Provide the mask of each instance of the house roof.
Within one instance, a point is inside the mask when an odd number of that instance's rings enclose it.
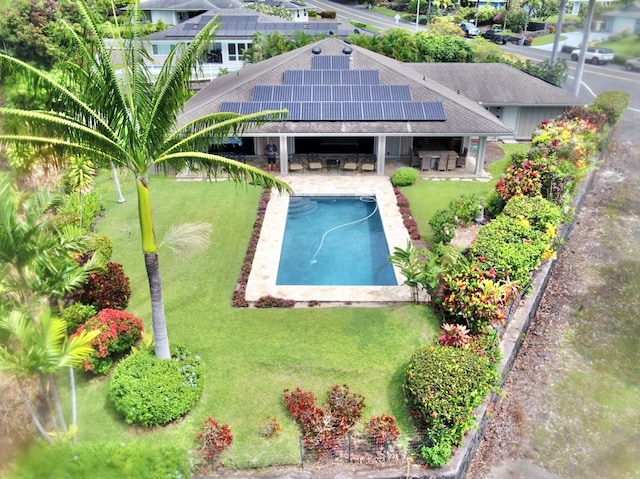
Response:
[[[562,89],[514,68],[502,63],[409,63],[408,66],[423,75],[447,86],[453,90],[485,106],[548,106],[563,107],[585,104],[577,97]]]
[[[215,34],[218,39],[231,38],[249,40],[257,33],[268,34],[278,32],[283,34],[292,33],[297,30],[302,30],[313,35],[320,34],[346,36],[353,33],[353,27],[349,25],[347,29],[343,29],[337,21],[328,22],[322,21],[296,22],[286,21],[282,18],[270,16],[250,9],[216,8],[208,11],[165,30],[151,34],[146,38],[151,41],[188,41],[196,36],[203,27],[217,15],[219,19],[219,26]]]
[[[640,19],[640,1],[636,1],[631,3],[630,3],[619,9],[614,11],[610,11],[602,14],[602,16],[615,17],[624,17]]]
[[[142,10],[156,10],[179,11],[206,11],[218,8],[228,8],[234,5],[241,6],[242,2],[238,0],[145,0],[141,2],[140,6]]]
[[[344,56],[343,49],[348,46],[352,49],[349,56],[349,70],[376,70],[380,85],[406,85],[412,102],[439,103],[444,113],[444,121],[420,120],[391,121],[374,118],[367,121],[296,121],[268,122],[250,132],[267,135],[280,134],[289,134],[301,136],[342,135],[362,135],[385,134],[412,136],[417,134],[436,136],[465,135],[513,135],[513,130],[498,119],[475,101],[425,76],[406,64],[353,45],[349,45],[333,36],[315,43],[246,67],[238,71],[215,79],[209,83],[186,104],[183,114],[179,118],[179,123],[184,124],[206,114],[221,111],[222,102],[247,102],[252,100],[255,85],[283,85],[286,70],[311,70],[313,58],[317,56]],[[373,102],[392,109],[393,102]],[[313,47],[320,47],[322,51],[319,55],[312,53]]]

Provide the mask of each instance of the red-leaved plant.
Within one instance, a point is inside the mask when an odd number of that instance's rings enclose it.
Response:
[[[396,419],[392,416],[385,414],[381,414],[383,415],[371,417],[365,427],[365,432],[373,446],[380,447],[384,447],[388,444],[397,440],[400,435],[400,431],[396,423]]]
[[[439,338],[439,345],[466,348],[471,337],[469,329],[465,326],[460,324],[455,324],[445,323],[442,325],[443,333]]]
[[[362,416],[362,411],[365,405],[363,396],[355,393],[351,393],[347,385],[340,386],[335,385],[329,390],[327,402],[324,409],[316,405],[317,397],[311,392],[302,391],[298,387],[294,391],[284,390],[284,401],[293,418],[298,424],[302,432],[303,445],[307,450],[315,452],[319,455],[329,452],[336,451],[339,438],[351,432],[356,423]]]
[[[204,420],[203,427],[197,434],[195,439],[202,444],[197,449],[198,453],[206,460],[212,463],[233,443],[233,436],[230,427],[225,424],[220,424],[215,418],[211,416]]]
[[[94,350],[84,361],[84,370],[96,374],[107,374],[114,361],[129,352],[136,341],[142,337],[143,323],[141,319],[130,313],[120,310],[107,308],[102,310],[95,316],[89,319],[75,331],[72,337],[79,335],[83,331],[97,330],[101,332],[93,339],[92,344]]]

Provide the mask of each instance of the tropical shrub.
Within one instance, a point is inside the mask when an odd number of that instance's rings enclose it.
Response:
[[[10,475],[15,479],[47,478],[54,479],[82,479],[91,478],[112,479],[134,478],[157,479],[180,479],[192,476],[191,460],[188,452],[183,448],[176,446],[165,446],[155,445],[151,448],[147,441],[119,442],[93,442],[67,443],[53,447],[37,441],[32,448],[18,458],[15,468]]]
[[[93,339],[92,344],[95,351],[84,360],[84,370],[96,374],[107,374],[114,362],[121,357],[129,352],[136,341],[142,337],[143,324],[141,319],[125,311],[106,308],[102,310],[95,316],[87,320],[84,324],[80,325],[72,337],[85,331],[99,331],[98,335]]]
[[[82,303],[95,306],[97,310],[108,308],[115,309],[126,309],[131,293],[129,278],[125,275],[122,266],[118,263],[108,262],[105,267],[104,271],[91,274],[83,284],[72,296]]]
[[[480,199],[477,195],[463,195],[458,198],[451,201],[446,209],[437,211],[428,222],[432,228],[434,235],[434,243],[449,244],[455,235],[455,229],[459,226],[465,226],[471,224],[478,215],[482,203]]]
[[[413,417],[420,425],[428,430],[427,447],[450,444],[457,445],[467,430],[475,425],[474,409],[484,401],[488,393],[499,384],[498,363],[492,356],[477,353],[471,349],[456,348],[437,345],[423,345],[414,352],[407,367],[404,385],[405,394]]]
[[[67,327],[67,334],[71,335],[82,325],[89,319],[96,315],[97,313],[96,309],[90,305],[85,305],[80,303],[76,303],[65,308],[60,315],[63,320],[65,320]]]
[[[321,11],[319,14],[321,18],[330,19],[335,19],[336,17],[336,12],[334,11]]]
[[[217,420],[211,416],[204,420],[202,429],[196,434],[196,439],[200,444],[197,449],[198,453],[207,461],[212,463],[217,460],[224,451],[230,447],[233,441],[233,436],[230,427],[225,424],[219,424]]]
[[[400,434],[400,430],[397,426],[397,422],[394,417],[386,414],[381,414],[383,415],[371,417],[365,426],[365,432],[371,444],[376,447],[385,447],[399,438]]]
[[[287,408],[302,431],[302,438],[305,449],[314,452],[319,455],[336,451],[338,439],[351,431],[357,422],[362,416],[362,411],[365,406],[364,397],[355,393],[351,393],[347,385],[340,386],[335,385],[328,391],[328,398],[324,409],[316,405],[317,397],[311,392],[306,392],[297,388],[293,391],[284,390],[284,401]]]
[[[90,192],[84,194],[74,193],[62,195],[60,199],[60,203],[56,208],[55,213],[54,224],[60,229],[67,225],[73,225],[88,230],[92,227],[102,210],[97,192]]]
[[[516,218],[522,217],[526,219],[532,227],[540,231],[548,231],[550,227],[557,228],[563,216],[560,207],[553,203],[539,196],[534,197],[516,196],[508,201],[503,210],[503,214]]]
[[[447,323],[463,324],[476,333],[483,331],[489,326],[498,326],[505,323],[507,307],[517,288],[511,283],[497,279],[496,271],[492,268],[488,268],[481,263],[469,263],[443,275],[441,290],[434,301],[436,308],[442,312]]]
[[[401,167],[396,170],[392,175],[390,180],[393,186],[409,186],[413,184],[418,178],[418,172],[414,168],[408,167]]]
[[[630,94],[623,92],[608,91],[600,94],[592,103],[592,107],[595,111],[603,113],[607,116],[609,124],[612,125],[616,124],[620,120],[627,109],[630,99]]]
[[[518,284],[522,290],[530,281],[530,273],[539,265],[545,254],[551,249],[555,235],[555,228],[544,231],[534,228],[524,216],[513,217],[502,214],[480,229],[475,242],[471,246],[471,253],[483,263],[483,270],[492,270],[498,280],[510,280]]]
[[[89,249],[93,254],[98,256],[103,264],[109,263],[113,252],[113,242],[111,238],[104,234],[96,233],[91,236],[89,243]]]
[[[423,445],[420,451],[420,455],[421,457],[429,467],[435,468],[440,467],[448,463],[452,453],[452,446],[450,442],[446,440],[444,440],[431,446]]]
[[[118,413],[122,415],[127,423],[145,426],[163,425],[183,416],[190,411],[202,394],[204,381],[203,367],[198,356],[193,356],[186,348],[174,345],[171,349],[171,360],[161,360],[156,358],[153,349],[141,350],[120,361],[114,370],[109,390],[109,397]]]

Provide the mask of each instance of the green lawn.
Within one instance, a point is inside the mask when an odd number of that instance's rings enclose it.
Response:
[[[549,44],[553,43],[555,38],[555,34],[546,34],[548,35],[537,36],[539,37],[534,37],[532,45],[535,46],[540,46]],[[568,36],[562,35],[560,37],[560,41],[566,40]]]
[[[597,44],[600,46],[612,49],[616,55],[623,55],[628,58],[640,56],[640,42],[637,35],[630,35],[625,38],[613,41],[604,41]]]
[[[405,364],[417,346],[434,338],[437,333],[437,322],[428,307],[412,305],[376,308],[344,307],[340,308],[248,309],[231,308],[230,303],[250,235],[260,194],[259,188],[228,183],[178,182],[171,178],[153,177],[151,181],[152,202],[158,238],[172,225],[187,222],[210,222],[213,226],[212,242],[206,254],[188,258],[161,248],[160,260],[170,341],[184,345],[203,358],[206,368],[206,383],[203,397],[186,419],[165,427],[146,429],[126,426],[114,413],[107,400],[109,378],[81,378],[79,386],[79,440],[146,441],[150,444],[171,444],[191,448],[194,437],[203,419],[210,415],[230,425],[235,438],[233,446],[225,456],[228,465],[238,467],[297,462],[299,455],[298,430],[285,409],[282,398],[283,390],[297,387],[314,392],[323,402],[325,392],[334,384],[345,384],[366,398],[365,418],[383,413],[395,415],[403,432],[411,427],[405,414],[401,386]],[[117,205],[112,179],[102,174],[96,184],[107,209],[97,229],[114,239],[114,261],[121,263],[131,280],[133,293],[128,310],[140,316],[150,328],[150,304],[139,236],[134,181],[123,177],[122,184],[127,203]],[[411,199],[415,215],[423,230],[431,214],[463,191],[486,195],[493,183],[421,182],[404,190]],[[260,425],[267,416],[276,416],[285,428],[281,438],[266,441],[260,435]],[[491,170],[497,168],[501,163],[492,163]]]

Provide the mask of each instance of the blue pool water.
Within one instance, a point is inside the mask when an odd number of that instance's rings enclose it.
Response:
[[[393,268],[388,258],[389,252],[388,247],[375,197],[342,197],[296,196],[290,199],[276,285],[334,285],[338,286],[397,285]]]

